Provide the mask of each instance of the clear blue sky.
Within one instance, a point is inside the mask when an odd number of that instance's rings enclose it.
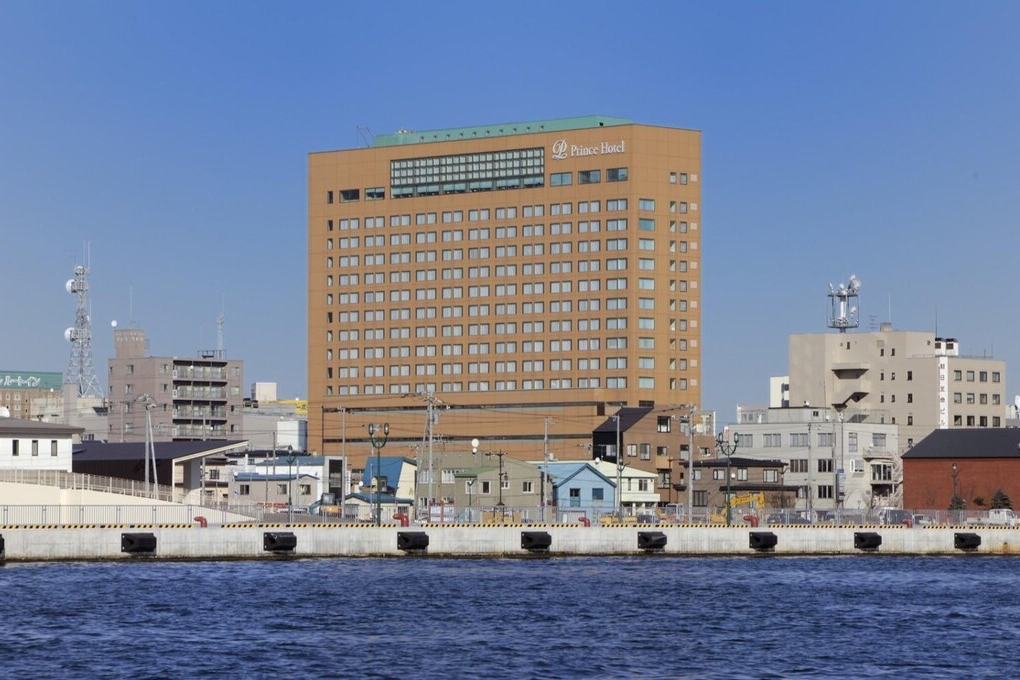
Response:
[[[933,330],[960,339],[965,354],[992,354],[1009,362],[1008,399],[1020,391],[1017,305],[1020,247],[1020,2],[871,2],[463,2],[0,2],[0,369],[65,371],[70,353],[61,333],[74,319],[74,300],[62,287],[90,242],[94,353],[102,383],[112,348],[111,319],[145,328],[153,354],[187,356],[216,345],[216,319],[225,301],[225,348],[246,363],[246,381],[278,382],[281,397],[306,396],[306,153],[360,145],[359,126],[377,133],[596,114],[703,131],[704,404],[728,423],[738,403],[765,403],[768,376],[786,373],[788,334],[825,330],[827,285],[856,274],[862,281],[862,326],[890,319],[899,330]]]

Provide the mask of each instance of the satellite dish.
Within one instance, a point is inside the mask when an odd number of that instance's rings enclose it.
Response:
[[[76,333],[74,328],[70,327],[65,330],[64,335],[65,341],[72,342],[75,338]]]
[[[0,418],[9,418],[10,416],[10,412],[9,408],[4,406],[0,406]]]
[[[65,288],[68,293],[73,294],[76,292],[75,281],[74,279],[69,279],[65,284]]]
[[[116,328],[117,326],[117,322],[116,320],[112,320],[111,322],[111,326],[112,328]]]

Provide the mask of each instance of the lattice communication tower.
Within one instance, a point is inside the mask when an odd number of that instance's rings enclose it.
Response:
[[[75,325],[67,329],[64,334],[65,339],[71,344],[71,353],[65,382],[78,384],[78,396],[104,397],[95,369],[91,345],[91,326],[88,297],[88,268],[79,264],[75,269],[75,277],[66,281],[65,288],[69,294],[76,295],[77,303]]]

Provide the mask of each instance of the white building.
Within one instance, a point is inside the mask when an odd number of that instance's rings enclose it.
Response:
[[[737,456],[758,459],[780,460],[788,463],[781,483],[785,486],[797,486],[797,509],[825,511],[841,507],[848,511],[864,510],[882,505],[897,505],[901,496],[902,470],[897,426],[844,416],[829,408],[805,406],[782,409],[738,407],[738,424],[731,427],[731,438],[737,437]]]
[[[1006,362],[986,357],[961,356],[959,342],[954,339],[937,337],[931,332],[895,331],[890,324],[882,324],[878,332],[801,334],[789,336],[789,400],[792,405],[804,405],[844,412],[845,418],[896,425],[900,428],[900,449],[908,448],[936,429],[959,427],[1002,427],[1009,413],[1006,397]]]
[[[82,434],[84,428],[32,421],[0,416],[0,470],[72,472],[72,446],[75,438]]]

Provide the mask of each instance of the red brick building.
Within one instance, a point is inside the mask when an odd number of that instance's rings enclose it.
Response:
[[[1001,488],[1015,504],[1020,503],[1020,429],[944,429],[936,430],[902,455],[903,467],[903,508],[947,510],[954,494],[966,501],[966,510],[978,510],[989,507],[993,495]]]

